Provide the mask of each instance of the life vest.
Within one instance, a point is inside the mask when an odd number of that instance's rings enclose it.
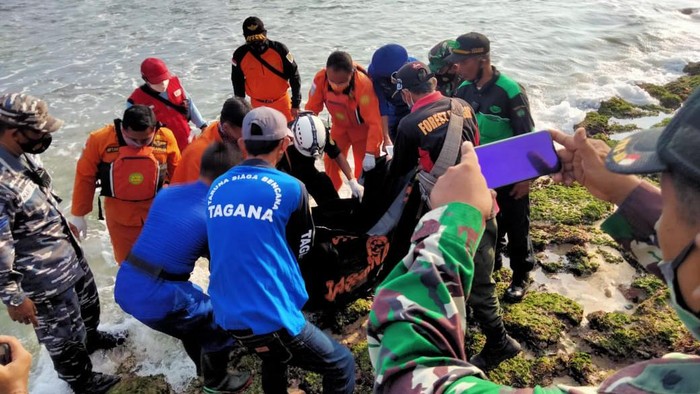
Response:
[[[342,125],[358,126],[366,123],[361,114],[358,99],[356,96],[356,87],[358,76],[358,72],[363,74],[369,80],[369,77],[366,71],[362,66],[355,64],[357,72],[353,74],[349,86],[340,93],[335,92],[325,76],[323,80],[325,86],[326,94],[325,104],[329,113],[333,118],[333,123],[338,123]]]
[[[154,91],[146,84],[145,84],[134,90],[128,100],[133,104],[139,104],[148,106],[153,108],[157,120],[166,127],[172,130],[180,149],[183,150],[187,144],[191,130],[189,124],[190,115],[189,102],[178,78],[174,75],[170,80],[167,90],[167,100],[159,96],[159,93]]]
[[[98,184],[101,188],[100,195],[126,201],[145,201],[153,199],[157,192],[161,188],[167,172],[167,165],[159,163],[153,154],[153,146],[134,147],[127,145],[122,134],[121,120],[116,119],[114,123],[119,143],[118,156],[114,161],[109,163],[101,162],[98,166]]]

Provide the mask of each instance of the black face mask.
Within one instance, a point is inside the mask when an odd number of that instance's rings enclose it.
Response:
[[[33,154],[40,154],[48,149],[52,142],[52,137],[50,133],[44,133],[41,137],[37,139],[33,139],[27,136],[26,132],[20,131],[27,141],[28,142],[18,143],[18,145],[22,148],[23,152]]]
[[[436,76],[439,82],[443,84],[446,84],[452,82],[455,78],[456,74],[453,74],[446,73],[442,74],[436,74]]]

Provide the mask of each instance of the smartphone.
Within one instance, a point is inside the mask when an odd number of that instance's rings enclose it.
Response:
[[[0,365],[4,365],[3,366],[8,364],[12,361],[10,345],[6,343],[0,343]]]
[[[482,172],[489,188],[493,189],[558,172],[561,168],[561,164],[555,150],[553,141],[548,131],[538,131],[517,136],[485,145],[477,146],[475,149]]]

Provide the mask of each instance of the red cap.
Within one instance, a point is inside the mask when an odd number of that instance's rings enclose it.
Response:
[[[149,83],[156,84],[160,83],[171,78],[171,75],[167,67],[164,62],[160,59],[156,58],[147,58],[142,62],[141,67],[141,74]]]

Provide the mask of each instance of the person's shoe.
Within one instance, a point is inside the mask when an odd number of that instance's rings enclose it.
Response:
[[[88,381],[82,384],[72,385],[73,391],[77,394],[102,394],[106,393],[121,380],[121,376],[104,374],[93,371]]]
[[[124,343],[126,339],[127,333],[125,332],[113,334],[102,331],[96,331],[88,336],[86,346],[87,351],[90,355],[97,350],[108,350],[113,348]]]
[[[242,371],[236,371],[227,374],[226,378],[216,387],[208,386],[203,386],[203,392],[207,394],[233,394],[242,392],[252,384],[253,376],[250,372]]]
[[[469,361],[470,363],[484,371],[490,370],[498,366],[502,362],[513,357],[514,357],[522,351],[521,345],[514,339],[507,334],[503,342],[495,345],[491,345],[487,342],[480,353],[472,357]]]
[[[525,295],[530,285],[530,281],[528,277],[522,280],[514,278],[509,287],[506,289],[505,296],[506,301],[513,302],[520,302]]]

